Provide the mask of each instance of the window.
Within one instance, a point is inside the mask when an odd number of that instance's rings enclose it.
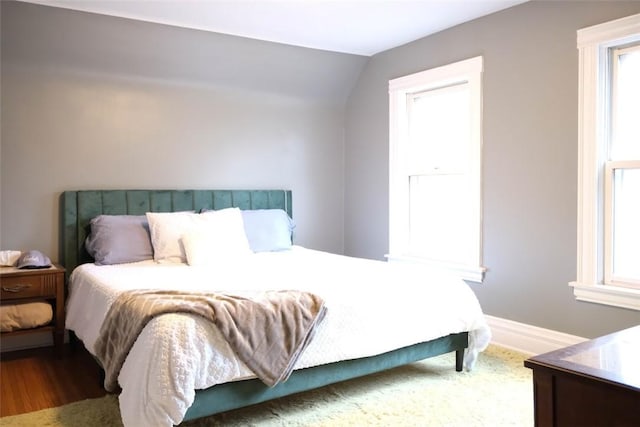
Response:
[[[640,14],[579,30],[577,36],[579,55],[579,125],[578,229],[577,280],[570,283],[577,299],[587,301],[640,310],[640,70]]]
[[[389,81],[390,105],[390,226],[389,259],[435,264],[453,270],[467,280],[481,282],[484,270],[481,265],[481,90],[482,56]]]

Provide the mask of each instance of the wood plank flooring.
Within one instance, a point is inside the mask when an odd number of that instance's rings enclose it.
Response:
[[[0,416],[13,415],[58,406],[80,400],[104,396],[106,393],[100,382],[100,369],[89,353],[81,346],[72,350],[67,343],[64,350],[64,357],[58,359],[54,354],[53,347],[49,347],[0,353]]]

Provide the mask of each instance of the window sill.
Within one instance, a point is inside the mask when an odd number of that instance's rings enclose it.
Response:
[[[389,262],[397,262],[418,263],[445,270],[459,277],[464,280],[478,283],[482,283],[486,269],[487,268],[481,266],[465,265],[440,262],[412,256],[386,254],[385,256]]]
[[[636,310],[640,311],[640,289],[625,288],[625,287],[586,283],[570,282],[569,285],[573,287],[575,297],[577,300]]]

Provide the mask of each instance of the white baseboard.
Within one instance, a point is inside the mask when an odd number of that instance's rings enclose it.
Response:
[[[524,353],[530,355],[535,355],[544,353],[579,343],[588,340],[584,338],[555,331],[534,326],[487,315],[485,317],[492,331],[492,344]]]

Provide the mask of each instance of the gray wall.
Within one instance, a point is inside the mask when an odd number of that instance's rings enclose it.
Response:
[[[219,189],[280,188],[293,189],[297,244],[335,252],[343,252],[344,122],[346,99],[368,58],[294,47],[211,33],[23,3],[2,1],[2,91],[0,248],[5,249],[40,249],[57,260],[58,225],[58,195],[66,189],[117,188],[186,188]]]
[[[345,252],[349,255],[381,259],[388,249],[388,80],[478,55],[484,56],[483,236],[484,264],[488,269],[484,283],[472,285],[486,314],[586,337],[593,337],[640,323],[640,312],[575,301],[569,282],[575,279],[576,255],[578,56],[575,37],[577,29],[640,12],[640,2],[545,2],[533,1],[459,26],[374,56],[368,63],[350,97],[347,110],[345,186]]]
[[[297,242],[309,247],[381,260],[388,248],[388,80],[480,54],[484,56],[484,263],[489,269],[484,284],[473,286],[487,314],[578,335],[591,337],[640,323],[638,312],[575,301],[567,283],[575,277],[577,140],[577,68],[576,29],[640,12],[640,2],[531,2],[460,26],[369,58],[325,52],[36,5],[0,1],[2,15],[0,189],[0,249],[41,249],[57,259],[57,197],[65,189],[105,188],[292,188]]]

